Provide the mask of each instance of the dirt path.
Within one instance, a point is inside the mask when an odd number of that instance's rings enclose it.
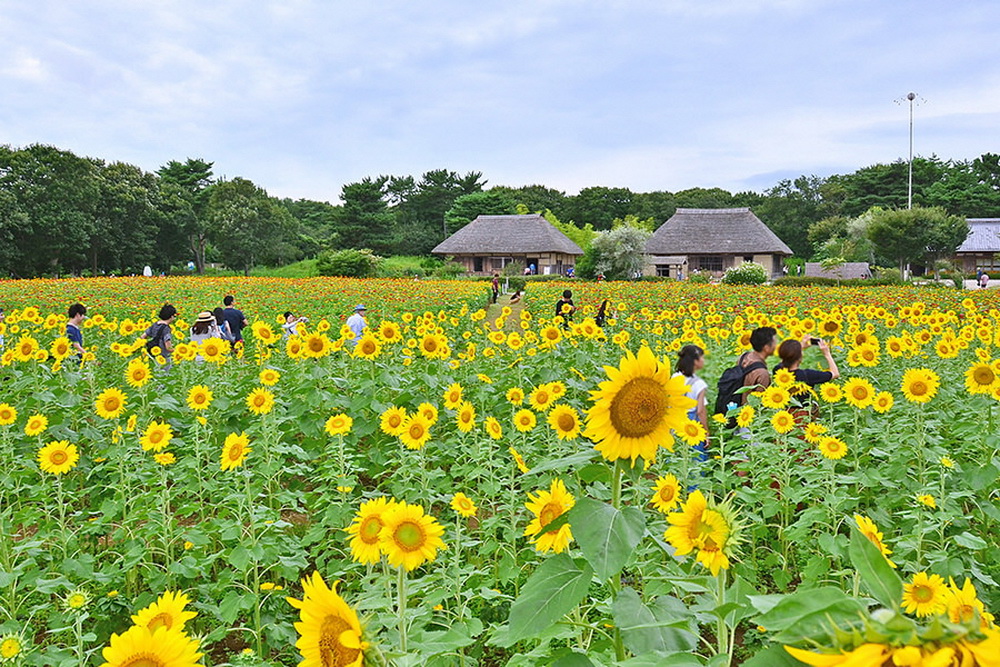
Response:
[[[511,313],[507,320],[505,328],[510,329],[516,326],[520,319],[521,313],[524,308],[523,300],[514,304],[510,304],[510,294],[500,295],[498,303],[489,305],[487,312],[487,320],[492,328],[494,322],[500,315],[504,306],[510,307]]]

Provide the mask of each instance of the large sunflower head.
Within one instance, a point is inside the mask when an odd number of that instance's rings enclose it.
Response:
[[[403,423],[398,437],[404,446],[409,449],[418,450],[422,448],[430,438],[430,422],[422,414],[416,413],[407,417]]]
[[[904,610],[919,617],[941,614],[947,610],[947,590],[945,582],[941,576],[934,574],[929,575],[925,572],[916,573],[909,583],[904,584],[902,601]]]
[[[95,409],[98,415],[104,419],[113,419],[118,417],[124,412],[126,403],[126,395],[116,387],[112,387],[105,390],[99,395],[95,401]]]
[[[197,616],[197,612],[184,610],[186,606],[190,601],[185,593],[166,591],[153,603],[138,612],[131,617],[132,622],[136,625],[144,627],[153,633],[160,628],[183,630],[184,624],[189,620]]]
[[[318,667],[361,667],[367,643],[362,640],[362,631],[357,614],[336,591],[338,581],[329,588],[318,572],[313,572],[312,576],[302,580],[303,599],[286,598],[289,603],[299,610],[300,621],[294,624],[299,634],[296,646],[303,658],[301,665],[314,665]]]
[[[380,497],[361,504],[351,525],[345,529],[352,537],[350,544],[353,560],[366,564],[378,562],[382,553],[379,544],[379,536],[384,523],[384,514],[397,504],[395,500]]]
[[[470,517],[475,515],[478,509],[474,502],[463,493],[458,491],[453,497],[449,505],[462,517]]]
[[[263,387],[256,387],[246,398],[246,404],[248,409],[254,414],[261,415],[269,413],[273,408],[275,402],[273,393],[269,390]]]
[[[17,409],[6,403],[2,403],[0,406],[0,425],[6,426],[14,423],[17,418]]]
[[[463,401],[459,406],[456,418],[457,425],[459,430],[464,433],[468,433],[475,425],[476,412],[474,406],[467,401]]]
[[[53,441],[38,450],[37,460],[42,471],[56,475],[64,474],[74,468],[79,460],[78,448],[67,441]]]
[[[33,414],[28,419],[25,426],[25,434],[29,436],[37,436],[44,432],[48,425],[48,419],[46,416],[39,414]]]
[[[125,633],[112,635],[109,645],[103,649],[102,654],[105,662],[101,667],[198,667],[202,654],[198,652],[199,644],[197,640],[189,637],[179,628],[158,627],[154,632],[141,625],[134,625]]]
[[[532,408],[538,411],[546,411],[551,407],[555,397],[551,391],[549,385],[545,383],[534,388],[529,395],[528,400]]]
[[[325,424],[325,432],[331,436],[343,435],[349,433],[353,425],[353,419],[348,415],[341,413],[337,413],[329,417]]]
[[[940,378],[934,371],[924,368],[918,368],[905,371],[901,384],[902,391],[907,400],[916,403],[927,403],[935,396],[940,385]]]
[[[643,346],[637,356],[627,351],[618,368],[605,367],[609,379],[603,382],[591,394],[594,405],[589,409],[585,435],[596,443],[596,447],[606,459],[612,461],[627,458],[634,463],[637,457],[654,462],[658,446],[674,442],[670,431],[681,429],[689,409],[695,406],[695,401],[686,396],[688,389],[683,376],[672,378],[670,364],[659,362],[647,346]]]
[[[426,418],[432,427],[438,420],[439,416],[439,412],[436,406],[429,402],[424,402],[418,405],[416,412],[420,414]]]
[[[513,419],[514,427],[520,432],[527,432],[532,430],[535,426],[537,422],[535,415],[531,410],[526,409],[522,409],[516,412]]]
[[[277,384],[280,379],[281,375],[278,370],[270,368],[265,368],[260,371],[258,378],[261,385],[268,386],[273,386]]]
[[[846,381],[842,388],[844,399],[848,404],[859,409],[864,409],[871,405],[874,399],[875,391],[870,381],[866,379],[853,377]]]
[[[550,426],[560,440],[571,440],[577,438],[580,432],[581,422],[578,412],[571,406],[564,404],[560,404],[553,408],[549,414],[547,419]]]
[[[158,421],[153,421],[147,427],[143,436],[139,441],[144,451],[149,451],[160,452],[168,445],[173,436],[173,432],[171,426],[166,423]]]
[[[728,569],[730,556],[738,540],[739,525],[731,508],[726,504],[710,504],[700,490],[696,490],[690,494],[680,510],[666,515],[670,526],[665,533],[665,538],[675,548],[678,555],[685,555],[697,550],[696,560],[709,568],[713,576],[718,575],[720,569]]]
[[[390,565],[394,567],[404,567],[408,572],[426,562],[436,559],[437,550],[447,548],[441,538],[445,529],[432,517],[425,514],[422,506],[399,503],[384,514],[384,524],[380,532],[380,547],[387,557]]]
[[[130,361],[126,370],[125,375],[126,382],[131,386],[136,388],[140,388],[144,386],[149,382],[151,375],[149,366],[141,359],[137,358]]]
[[[221,455],[221,471],[230,470],[242,466],[252,449],[249,445],[249,437],[244,433],[232,433],[226,436]]]
[[[837,460],[843,458],[846,454],[848,450],[848,446],[843,440],[830,436],[824,436],[818,439],[817,446],[824,457],[833,460]]]
[[[971,394],[990,394],[993,388],[998,382],[998,376],[995,370],[991,364],[982,362],[974,363],[965,373],[965,383],[967,391]]]
[[[210,406],[213,399],[212,391],[206,385],[195,385],[188,391],[187,402],[188,406],[193,410],[205,410]]]
[[[567,523],[555,529],[542,532],[543,529],[575,505],[575,499],[567,490],[561,479],[552,480],[549,490],[542,489],[528,495],[529,502],[525,505],[534,516],[525,529],[524,535],[530,537],[530,542],[534,544],[537,551],[562,553],[573,538],[569,523]]]
[[[772,416],[771,421],[772,426],[777,433],[784,434],[792,430],[796,425],[794,416],[786,410],[779,410]]]
[[[397,436],[401,434],[403,425],[407,417],[407,413],[404,407],[392,406],[384,411],[380,417],[380,429],[389,436]]]
[[[452,410],[457,409],[463,399],[463,387],[458,383],[453,383],[444,391],[443,398],[445,408]]]
[[[882,391],[875,395],[873,403],[873,409],[880,414],[885,414],[891,409],[894,403],[893,395],[887,391]]]
[[[353,356],[369,360],[374,360],[381,354],[381,345],[378,340],[374,335],[364,334],[354,347]]]

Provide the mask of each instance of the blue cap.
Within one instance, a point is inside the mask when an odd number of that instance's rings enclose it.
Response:
[[[355,305],[354,312],[366,310],[365,306],[361,304]]]

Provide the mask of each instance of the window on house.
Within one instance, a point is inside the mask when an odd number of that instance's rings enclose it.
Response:
[[[474,257],[473,263],[474,265],[474,272],[481,273],[484,269],[483,270],[484,263],[482,257]]]
[[[704,255],[698,256],[691,259],[693,269],[700,271],[722,272],[723,268],[723,257],[720,255]]]

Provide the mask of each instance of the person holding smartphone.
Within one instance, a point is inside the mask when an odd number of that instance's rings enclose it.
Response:
[[[778,349],[778,355],[782,361],[774,368],[775,372],[783,368],[793,373],[796,381],[812,388],[839,378],[840,374],[827,342],[821,339],[810,337],[805,337],[801,341],[792,339],[782,342]],[[804,347],[814,346],[820,349],[824,356],[829,370],[824,371],[812,369],[800,369]],[[800,400],[805,397],[795,397],[800,406],[805,409],[810,399]]]

